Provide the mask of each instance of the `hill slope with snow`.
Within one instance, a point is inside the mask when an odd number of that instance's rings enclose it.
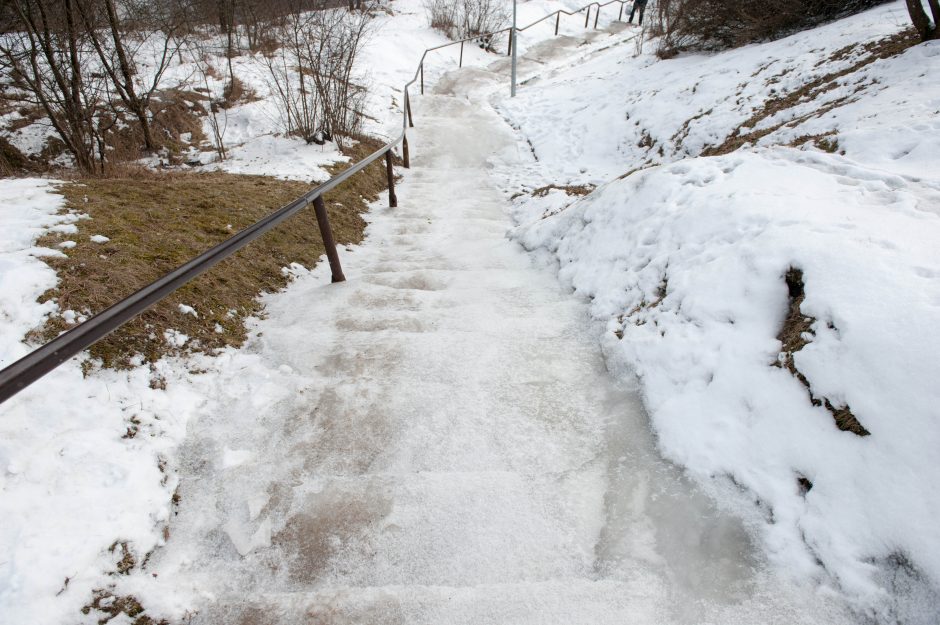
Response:
[[[940,513],[940,386],[940,255],[935,244],[940,238],[940,43],[911,45],[903,3],[892,4],[778,41],[710,55],[687,55],[666,61],[620,48],[597,54],[582,65],[530,79],[515,100],[497,94],[493,101],[534,156],[526,168],[500,171],[514,200],[515,238],[557,265],[560,279],[591,301],[592,314],[609,328],[604,347],[611,370],[624,377],[638,376],[662,452],[753,518],[772,560],[795,576],[839,590],[874,617],[932,623],[940,610],[940,535],[935,526]],[[850,413],[869,435],[859,435],[836,426]],[[574,185],[601,185],[581,200]]]
[[[660,450],[753,529],[776,570],[809,588],[815,600],[784,599],[821,620],[835,595],[879,622],[934,623],[940,610],[940,505],[938,353],[940,349],[940,169],[939,44],[908,45],[904,4],[896,3],[779,41],[721,53],[658,60],[632,27],[618,26],[583,37],[581,15],[562,23],[562,37],[543,47],[554,27],[548,21],[521,35],[522,77],[518,98],[510,101],[503,82],[488,96],[487,82],[505,77],[508,62],[468,45],[463,64],[493,67],[455,72],[457,47],[427,57],[427,85],[443,84],[480,107],[490,103],[517,132],[512,160],[494,153],[492,174],[511,199],[515,238],[585,299],[600,326],[608,370],[629,383],[638,377]],[[346,323],[295,339],[300,323],[342,316],[310,313],[330,279],[320,266],[282,294],[266,297],[276,315],[255,325],[249,346],[211,358],[163,359],[150,370],[84,372],[75,359],[0,410],[0,548],[0,619],[51,623],[96,622],[103,612],[79,613],[98,589],[100,608],[117,596],[139,596],[153,613],[184,618],[229,569],[225,557],[249,568],[286,520],[263,510],[265,480],[290,482],[291,462],[269,462],[286,451],[281,421],[337,401],[318,358],[334,338],[342,345],[330,358],[356,384],[360,353],[346,353],[343,338],[352,326],[393,339],[395,330],[421,326],[410,314],[447,291],[436,270],[381,260],[355,300],[378,306],[386,290],[418,284],[396,300],[383,328],[367,305]],[[2,181],[4,223],[18,223],[0,236],[1,357],[8,362],[27,351],[21,337],[51,311],[33,302],[55,279],[32,244],[43,229],[69,226],[50,181]],[[242,57],[235,61],[260,99],[229,111],[231,156],[222,169],[317,180],[340,154],[279,136],[265,81]],[[368,131],[391,135],[400,125],[400,85],[412,76],[422,49],[446,41],[428,28],[420,1],[395,0],[363,54],[371,80]],[[455,249],[466,234],[441,205],[433,220],[392,213],[370,230],[369,249],[340,252],[369,260],[386,244],[443,228]],[[656,546],[656,528],[607,540],[639,544],[653,569],[664,547],[681,565],[694,553],[722,552],[692,531],[676,544]],[[185,537],[203,533],[223,564],[205,578],[159,573],[193,569]],[[417,498],[405,518],[451,545],[466,537],[460,507],[447,507],[453,533],[438,533]],[[178,519],[175,492],[186,470],[214,505],[186,509]],[[512,604],[532,618],[532,597],[480,586],[497,618]],[[455,613],[451,588],[437,584],[429,618],[438,623]],[[445,466],[456,457],[473,464],[481,458],[455,436],[434,457]],[[521,24],[576,1],[534,0],[520,4]],[[613,494],[611,500],[629,499],[640,525],[655,487]],[[557,616],[575,612],[579,587],[561,581]],[[517,446],[551,469],[555,457],[521,434]],[[370,389],[347,397],[357,407],[376,394],[376,416],[395,403]],[[584,575],[596,575],[594,534],[584,531]],[[338,513],[324,521],[331,545],[348,531]],[[380,353],[363,348],[378,381],[388,376]],[[475,590],[458,601],[469,623],[478,597]],[[351,600],[383,610],[368,587]],[[747,598],[756,615],[774,607],[761,596]],[[358,553],[367,579],[378,549]],[[488,422],[475,441],[512,429]],[[868,435],[838,429],[848,413]],[[468,326],[451,321],[439,334],[462,336]],[[482,222],[471,213],[473,227],[501,230],[500,221]],[[446,361],[457,386],[465,362]],[[536,538],[514,525],[521,537],[502,554]],[[193,73],[184,63],[169,72],[170,81]],[[345,297],[337,286],[323,309],[328,311]],[[635,609],[625,594],[614,598],[626,614]],[[134,563],[126,576],[116,574],[128,553]],[[20,139],[25,150],[39,140],[27,131]],[[470,315],[481,303],[461,293]],[[357,447],[359,431],[338,439]],[[167,536],[185,546],[164,552]],[[686,617],[705,619],[691,602]],[[477,512],[480,527],[497,516]],[[606,499],[600,487],[581,496]],[[531,362],[523,349],[516,372]],[[399,606],[426,599],[419,591]],[[617,14],[604,8],[602,27]],[[456,553],[480,560],[482,550]],[[598,602],[597,618],[613,616]],[[671,589],[656,587],[668,605]]]

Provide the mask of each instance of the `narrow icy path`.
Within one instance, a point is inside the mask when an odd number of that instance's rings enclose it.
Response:
[[[154,560],[162,578],[188,579],[202,606],[193,623],[448,623],[667,623],[728,622],[833,623],[840,619],[822,600],[765,575],[740,522],[720,512],[657,455],[635,390],[616,386],[608,377],[583,305],[560,289],[551,273],[534,267],[525,252],[506,239],[506,204],[487,176],[487,156],[515,149],[513,137],[494,112],[479,101],[430,94],[416,102],[416,129],[410,134],[414,165],[399,188],[399,208],[374,211],[366,243],[343,257],[348,283],[327,286],[324,266],[273,301],[254,350],[299,380],[302,390],[273,405],[252,406],[252,389],[229,389],[215,416],[196,425],[186,453],[181,508],[168,548]]]

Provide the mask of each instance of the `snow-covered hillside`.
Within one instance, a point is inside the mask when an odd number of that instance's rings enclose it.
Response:
[[[712,55],[687,55],[664,61],[638,50],[601,52],[581,65],[529,81],[514,101],[499,95],[493,101],[535,155],[527,168],[502,171],[519,226],[512,235],[530,249],[548,251],[561,279],[591,301],[592,314],[609,328],[604,347],[611,370],[626,377],[638,376],[662,451],[707,485],[734,484],[722,499],[756,502],[756,524],[774,561],[797,576],[839,588],[873,615],[927,623],[940,612],[936,602],[940,581],[940,466],[936,462],[940,439],[940,330],[940,86],[940,45],[934,42],[906,48],[898,33],[907,28],[904,4],[893,4],[775,42]],[[793,297],[798,298],[797,347],[785,348],[780,341]],[[870,436],[839,430],[833,414],[847,408]],[[583,199],[563,187],[588,184],[601,187]],[[786,276],[801,271],[801,284],[789,291]],[[896,606],[896,594],[914,593]]]
[[[326,269],[286,268],[299,278],[285,293],[266,296],[271,318],[255,321],[246,348],[86,376],[77,358],[0,408],[0,623],[95,623],[125,597],[138,597],[153,616],[185,621],[203,603],[226,613],[250,580],[266,602],[295,603],[306,622],[623,622],[627,613],[638,622],[844,622],[847,605],[877,622],[935,623],[940,612],[940,390],[940,253],[940,44],[907,45],[905,5],[896,3],[778,41],[721,53],[658,60],[636,27],[610,23],[618,9],[604,7],[598,31],[585,35],[583,14],[563,20],[559,39],[551,19],[520,35],[520,94],[508,98],[508,60],[466,45],[460,72],[456,46],[427,56],[428,99],[414,96],[413,159],[422,153],[422,114],[434,119],[425,137],[437,160],[404,173],[397,212],[377,207],[363,247],[341,251],[351,282],[331,287]],[[22,337],[53,311],[35,300],[56,281],[34,241],[47,229],[69,230],[82,214],[60,215],[54,180],[0,180],[0,367],[27,353]],[[282,136],[259,58],[236,57],[236,73],[259,98],[225,112],[229,159],[217,163],[210,145],[192,146],[190,159],[227,171],[320,181],[341,153]],[[401,85],[412,78],[423,49],[447,42],[428,27],[422,0],[394,0],[376,20],[359,79],[369,84],[367,132],[392,137],[401,125]],[[501,233],[515,221],[509,235],[585,300],[600,332],[582,331],[580,305],[531,268]],[[313,548],[319,595],[304,596],[285,543]],[[519,5],[521,25],[581,1],[530,0]],[[32,123],[11,138],[25,152],[39,151],[48,129]],[[166,73],[169,86],[193,81],[195,66],[185,59]],[[508,202],[461,175],[485,177],[481,153]],[[499,128],[495,111],[515,130],[475,137],[472,123]],[[631,390],[638,379],[660,459]],[[866,436],[837,428],[850,412]],[[243,622],[283,617],[269,605]],[[685,478],[684,471],[716,499],[719,509]],[[598,333],[612,383],[595,353]],[[210,77],[208,88],[221,95],[225,80]],[[301,588],[286,600],[280,582]],[[472,142],[464,160],[447,157]]]

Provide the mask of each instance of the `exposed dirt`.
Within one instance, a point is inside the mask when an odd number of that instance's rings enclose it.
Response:
[[[789,305],[787,317],[777,337],[781,344],[781,359],[776,362],[775,366],[785,368],[805,386],[813,405],[825,407],[832,415],[837,426],[841,430],[851,432],[859,436],[867,436],[871,433],[861,424],[851,411],[848,405],[836,407],[825,397],[817,397],[813,392],[810,382],[796,367],[794,354],[810,343],[814,334],[812,327],[818,320],[801,312],[801,305],[805,298],[805,289],[802,270],[791,267],[784,276],[789,290]],[[811,482],[806,490],[812,487]]]

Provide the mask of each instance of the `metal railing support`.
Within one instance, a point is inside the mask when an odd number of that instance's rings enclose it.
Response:
[[[618,17],[618,21],[622,21],[623,15],[624,2],[620,4],[620,9]]]
[[[596,30],[598,26],[598,22],[600,10],[600,6],[599,4],[596,8],[594,24],[594,29]]]
[[[424,72],[423,61],[420,66],[420,91],[421,95],[424,95]]]
[[[406,113],[407,111],[408,125],[410,127],[414,127],[412,111],[411,112],[410,98],[406,89],[405,95]]]
[[[561,12],[559,10],[556,15],[556,21],[554,33],[557,37],[559,30]]]
[[[391,148],[385,154],[386,169],[389,198],[389,207],[394,209],[398,205],[395,191],[394,180],[394,175]]]
[[[407,136],[405,135],[402,140],[402,147],[403,165],[406,169],[410,169],[409,147],[408,146]]]
[[[586,7],[586,14],[585,19],[584,28],[587,28],[589,21],[591,4]]]
[[[318,195],[313,201],[315,213],[324,246],[331,270],[331,282],[334,283],[346,281],[342,270],[332,231],[329,222],[326,208],[322,195]]]
[[[460,46],[459,67],[462,68],[462,64],[464,49],[464,41],[460,41]]]

